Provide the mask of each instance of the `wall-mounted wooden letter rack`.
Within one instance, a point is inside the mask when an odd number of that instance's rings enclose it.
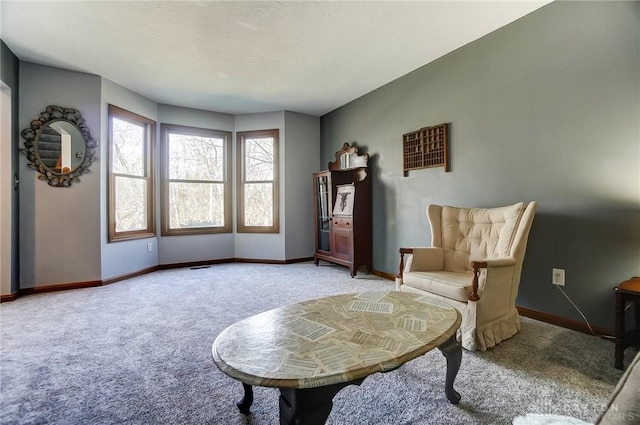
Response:
[[[449,172],[448,144],[448,124],[444,123],[436,126],[422,128],[418,130],[403,135],[403,172],[404,176],[408,176],[408,171],[431,167],[444,166],[445,172]]]

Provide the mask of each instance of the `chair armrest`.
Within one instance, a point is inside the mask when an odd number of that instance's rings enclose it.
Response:
[[[472,268],[504,267],[508,266],[512,266],[516,264],[516,260],[515,257],[505,257],[503,258],[492,259],[474,260],[471,261]]]
[[[504,258],[492,259],[476,260],[472,260],[471,264],[473,271],[472,292],[469,296],[469,301],[477,301],[480,299],[478,293],[478,283],[479,271],[481,268],[510,267],[516,265],[516,259],[513,257],[506,257]]]
[[[402,279],[402,275],[404,268],[404,255],[408,254],[412,255],[414,251],[414,248],[402,248],[402,246],[399,250],[400,257],[399,264],[399,271],[397,276],[395,277],[401,280]]]
[[[412,248],[399,248],[400,258],[398,278],[402,278],[402,274],[405,268],[404,257],[406,255],[410,255],[411,260],[407,259],[406,267],[410,270],[418,270],[422,271],[441,270],[444,262],[443,251],[441,248],[433,247],[416,247]]]

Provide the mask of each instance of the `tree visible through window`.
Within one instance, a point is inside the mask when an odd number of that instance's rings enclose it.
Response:
[[[155,129],[155,122],[146,118],[111,105],[109,106],[109,242],[114,241],[155,236],[153,173],[152,161]]]
[[[279,134],[278,129],[248,132],[241,132],[237,133],[238,168],[239,172],[238,183],[238,232],[254,232],[279,233],[278,188],[278,140]]]
[[[163,206],[162,223],[162,235],[231,232],[231,201],[229,160],[231,133],[213,130],[162,124],[161,128],[162,140],[162,202]]]

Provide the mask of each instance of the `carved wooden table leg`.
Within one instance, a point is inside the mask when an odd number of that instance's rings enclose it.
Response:
[[[250,408],[253,402],[253,393],[252,386],[244,383],[242,383],[244,390],[244,394],[243,399],[236,403],[236,404],[242,414],[250,414]]]
[[[447,361],[447,369],[445,385],[445,392],[448,399],[452,404],[457,405],[461,398],[460,394],[454,389],[453,385],[461,364],[462,354],[462,348],[460,342],[457,341],[455,333],[453,336],[448,339],[445,343],[441,344],[438,348],[443,354]]]
[[[322,387],[302,389],[289,389],[281,388],[279,401],[280,419],[280,425],[321,425],[325,423],[331,411],[333,405],[332,401],[335,395],[343,388],[351,384],[359,385],[363,382],[364,378],[356,380]]]

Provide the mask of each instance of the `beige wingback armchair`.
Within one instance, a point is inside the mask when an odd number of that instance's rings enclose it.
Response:
[[[426,294],[447,301],[461,312],[463,318],[458,337],[466,349],[483,351],[514,335],[520,328],[520,320],[515,304],[529,232],[537,206],[537,202],[521,203],[509,206],[496,208],[460,208],[448,206],[428,205],[426,212],[431,228],[432,246],[421,248],[400,248],[400,269],[396,281],[396,290]]]

